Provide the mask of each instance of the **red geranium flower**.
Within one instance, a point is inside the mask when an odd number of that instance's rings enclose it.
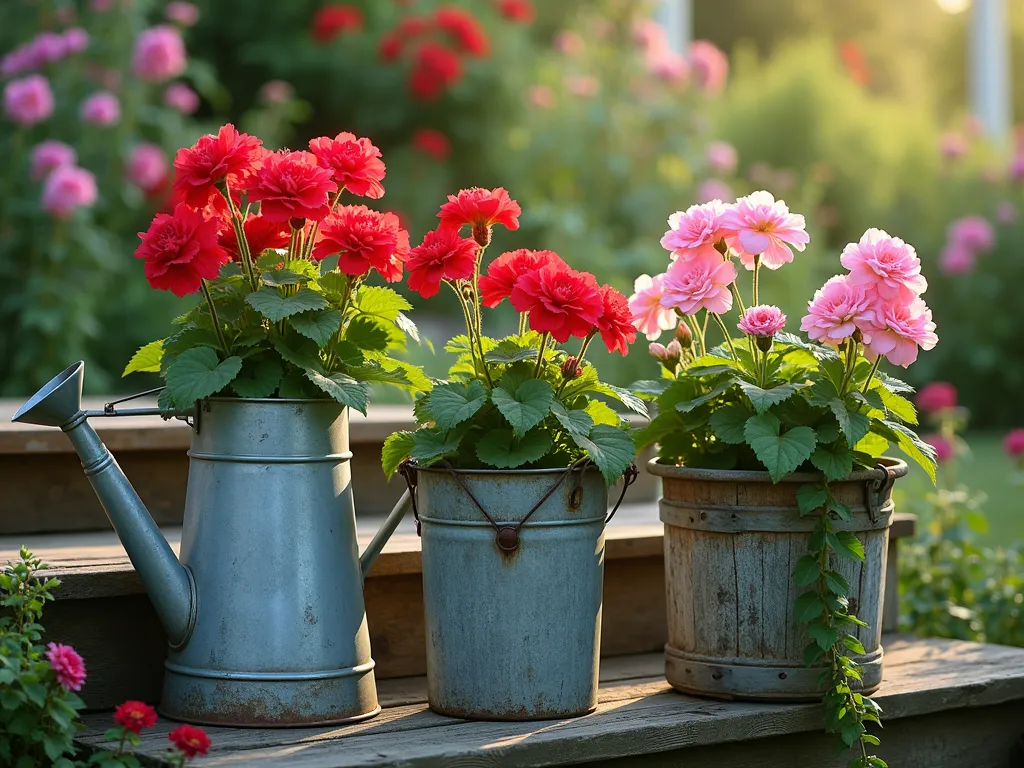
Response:
[[[139,233],[142,242],[135,252],[135,257],[145,260],[144,273],[153,288],[170,291],[179,297],[200,291],[202,279],[212,280],[217,277],[221,265],[231,259],[219,242],[220,221],[205,219],[201,212],[179,203],[171,214],[157,214],[146,233]]]
[[[378,55],[381,61],[387,63],[391,63],[397,60],[402,53],[403,45],[402,41],[393,33],[388,33],[382,37],[378,43]]]
[[[443,161],[450,155],[451,145],[446,135],[438,130],[427,128],[423,128],[416,131],[411,138],[413,147],[439,161]]]
[[[430,26],[429,21],[420,16],[414,15],[407,15],[402,18],[397,25],[396,30],[400,37],[407,40],[420,36],[428,30]]]
[[[453,280],[467,279],[473,275],[475,269],[478,246],[472,239],[460,237],[457,231],[439,229],[427,233],[422,244],[411,250],[407,263],[409,274],[408,286],[425,298],[429,298],[438,293],[442,279]]]
[[[442,6],[435,11],[434,18],[437,27],[448,34],[457,50],[468,55],[480,57],[489,54],[489,42],[485,30],[474,15],[462,8],[455,6]]]
[[[169,733],[168,738],[176,748],[189,759],[199,756],[206,755],[211,743],[206,733],[200,728],[187,724],[183,724]]]
[[[557,254],[548,250],[517,249],[500,255],[489,265],[486,275],[480,276],[479,285],[482,302],[484,306],[493,308],[510,295],[517,280],[524,274],[538,270],[547,265],[566,266]]]
[[[312,255],[314,260],[319,261],[333,254],[339,254],[339,269],[344,273],[351,276],[363,275],[372,268],[376,270],[389,282],[396,282],[402,278],[404,262],[409,254],[409,233],[401,228],[399,218],[393,213],[372,211],[365,206],[354,206],[341,206],[330,214],[321,224]]]
[[[519,312],[529,312],[529,325],[533,331],[550,333],[560,344],[566,342],[571,336],[585,337],[593,331],[604,310],[604,302],[594,276],[588,273],[581,273],[564,266],[549,264],[539,270],[522,275],[515,285],[510,295],[511,304]]]
[[[632,313],[629,307],[627,297],[607,284],[599,289],[603,304],[603,312],[597,323],[597,327],[605,344],[610,352],[618,352],[624,356],[628,353],[628,344],[635,342],[637,330],[632,323]]]
[[[290,227],[288,223],[271,221],[259,215],[251,213],[247,216],[243,225],[245,237],[254,260],[267,249],[287,247],[290,241]],[[234,227],[230,226],[222,226],[220,232],[219,243],[229,255],[232,260],[239,260],[239,249]]]
[[[498,0],[497,4],[500,12],[506,19],[515,22],[527,24],[532,22],[535,18],[536,12],[532,4],[529,0]]]
[[[363,14],[360,8],[356,6],[343,4],[337,4],[321,7],[313,17],[311,31],[313,38],[320,43],[326,43],[331,41],[339,34],[362,29],[363,23]]]
[[[357,138],[353,133],[341,132],[333,139],[322,137],[312,139],[309,143],[309,147],[321,167],[331,170],[337,186],[357,195],[377,199],[384,195],[384,188],[381,182],[385,175],[385,166],[381,159],[381,151],[366,138]]]
[[[157,721],[157,713],[153,707],[143,702],[137,701],[125,701],[115,709],[114,718],[117,723],[132,733],[139,734],[143,729],[153,727]]]
[[[441,44],[431,41],[424,41],[416,51],[414,66],[409,78],[409,88],[413,95],[420,100],[431,101],[435,99],[450,85],[458,82],[462,75],[462,62],[455,53]]]
[[[217,196],[217,186],[225,183],[233,189],[244,186],[256,170],[264,152],[261,140],[253,136],[238,132],[232,124],[226,124],[220,128],[217,135],[208,134],[200,137],[192,147],[179,149],[173,162],[177,173],[173,186],[180,200],[195,208],[202,208],[213,198]]]
[[[438,216],[441,220],[440,227],[458,230],[465,225],[473,227],[473,236],[482,247],[486,247],[490,240],[490,227],[500,223],[510,230],[516,230],[519,226],[518,217],[521,213],[521,208],[508,194],[506,190],[500,187],[490,191],[482,188],[475,187],[470,189],[460,190],[458,195],[448,195],[448,202],[441,206]]]
[[[249,201],[261,201],[260,213],[266,220],[280,222],[296,219],[322,220],[330,211],[330,197],[338,189],[330,170],[320,167],[315,156],[308,151],[283,151],[268,153],[258,171],[250,181],[247,188]]]

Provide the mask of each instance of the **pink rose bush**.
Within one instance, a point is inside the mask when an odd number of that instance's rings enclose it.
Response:
[[[805,221],[803,215],[791,214],[783,201],[776,201],[771,193],[763,190],[742,198],[725,210],[721,218],[721,227],[731,233],[729,244],[737,250],[742,264],[749,270],[754,270],[755,259],[766,267],[775,270],[794,259],[790,246],[802,252],[810,239],[805,230]]]
[[[17,80],[12,80],[5,85],[3,96],[5,116],[22,127],[29,127],[44,121],[50,117],[54,108],[54,98],[49,82],[43,75],[33,74]]]
[[[159,25],[146,30],[136,39],[132,62],[132,66],[136,77],[146,82],[161,82],[169,80],[182,74],[186,68],[187,56],[183,40],[178,29],[167,25]]]

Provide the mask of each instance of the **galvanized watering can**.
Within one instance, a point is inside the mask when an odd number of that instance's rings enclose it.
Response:
[[[249,726],[287,726],[335,723],[369,718],[379,712],[362,591],[363,578],[405,513],[407,496],[396,506],[361,557],[358,552],[349,460],[347,411],[334,401],[310,400],[211,398],[188,412],[149,409],[82,411],[81,398],[84,363],[78,362],[50,381],[15,414],[14,421],[62,428],[81,457],[84,470],[150,596],[170,641],[160,712],[170,718],[206,724]],[[179,562],[127,479],[86,419],[91,416],[156,415],[189,419],[194,429]]]

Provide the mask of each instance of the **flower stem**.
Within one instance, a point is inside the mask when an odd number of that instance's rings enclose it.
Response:
[[[544,354],[550,334],[548,332],[544,332],[541,338],[540,345],[536,361],[535,370],[534,368],[533,378],[538,378],[544,361]]]
[[[526,332],[528,319],[528,312],[523,312],[519,314],[519,327],[518,332],[519,336],[523,336]]]
[[[759,254],[754,256],[754,264],[752,286],[753,306],[759,305],[759,275],[761,254]]]
[[[232,198],[230,190],[225,181],[224,196],[227,202],[237,243],[239,254],[247,277],[253,291],[258,288],[252,256],[248,242],[244,232],[244,218],[239,211]]]
[[[741,294],[737,285],[735,281],[731,284],[731,288],[735,299],[741,316],[746,313],[746,309],[742,299]]]
[[[739,363],[739,359],[737,354],[730,334],[724,322],[719,314],[709,312],[710,315],[714,316],[722,331],[734,359]]]
[[[857,357],[858,343],[851,337],[846,344],[846,367],[843,380],[840,389],[840,397],[845,397],[848,386],[851,382],[856,365]]]
[[[203,278],[201,281],[201,287],[208,305],[210,311],[213,324],[221,347],[225,355],[229,355],[229,351],[217,313],[214,301],[209,289],[207,281]]]
[[[862,389],[862,393],[866,394],[875,375],[880,365],[882,358],[880,355],[874,362],[868,376]]]
[[[469,310],[461,289],[455,282],[445,280],[444,282],[450,287],[457,296],[463,315],[467,330],[467,334],[468,344],[472,359],[475,371],[479,374],[480,370],[478,366],[477,357],[477,347],[474,343],[474,331],[473,324]],[[486,363],[481,359],[484,370],[486,373]],[[481,348],[481,358],[482,356],[482,346]]]

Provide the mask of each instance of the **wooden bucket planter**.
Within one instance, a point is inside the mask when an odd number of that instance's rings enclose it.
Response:
[[[797,561],[806,551],[815,520],[800,516],[794,495],[803,483],[820,482],[820,475],[799,472],[773,485],[767,472],[708,470],[665,465],[652,460],[647,470],[663,479],[660,516],[666,527],[664,540],[668,630],[666,650],[666,677],[672,686],[685,693],[725,699],[778,700],[815,700],[821,697],[818,683],[821,667],[807,669],[802,661],[804,648],[811,642],[804,625],[794,619],[794,602],[805,589],[796,587],[792,574]],[[867,654],[853,657],[861,666],[864,694],[874,691],[882,681],[882,604],[889,530],[894,509],[891,494],[892,481],[908,472],[903,461],[883,459],[885,469],[854,472],[847,480],[830,484],[835,498],[852,509],[851,521],[833,520],[834,528],[853,532],[865,547],[865,562],[841,560],[833,565],[850,582],[850,609],[870,625],[856,632]]]

